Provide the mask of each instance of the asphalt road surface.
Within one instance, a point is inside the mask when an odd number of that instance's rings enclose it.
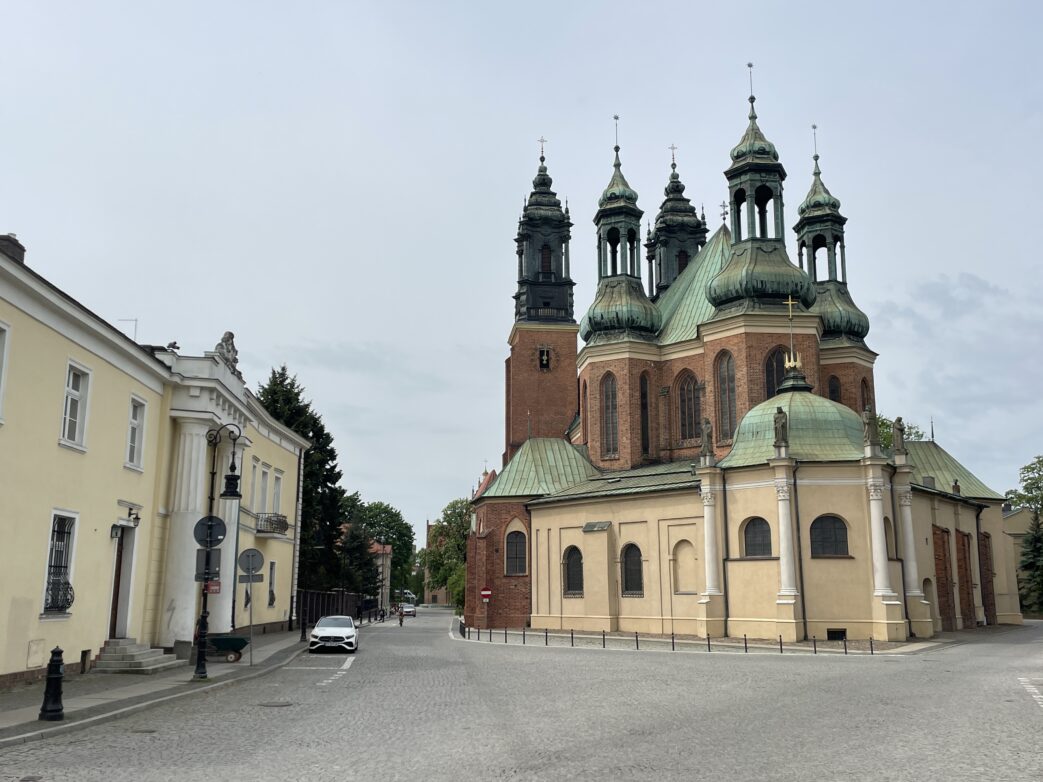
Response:
[[[569,649],[501,642],[453,640],[447,611],[420,609],[418,617],[363,629],[358,654],[301,655],[276,673],[47,740],[0,750],[0,780],[52,781],[251,780],[602,780],[1014,780],[1043,780],[1043,623],[976,634],[975,640],[913,655],[826,656]]]

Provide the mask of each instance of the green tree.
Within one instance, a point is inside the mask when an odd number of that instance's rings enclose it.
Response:
[[[447,581],[446,588],[447,586],[448,599],[456,608],[463,609],[465,600],[466,576],[466,567],[464,563],[460,563],[455,568]]]
[[[324,426],[321,416],[316,413],[296,377],[290,375],[284,364],[278,369],[273,369],[267,382],[259,386],[256,397],[274,418],[311,442],[311,446],[303,457],[302,499],[300,541],[300,588],[305,589],[327,589],[343,586],[344,565],[336,544],[341,534],[341,527],[347,494],[339,485],[342,475],[337,464],[337,456],[332,437]]]
[[[440,517],[433,526],[430,537],[430,547],[424,551],[422,560],[429,572],[428,583],[432,588],[449,587],[449,582],[456,574],[458,582],[461,577],[457,574],[465,571],[466,546],[470,529],[472,509],[469,501],[463,497],[452,501],[445,506]],[[463,595],[462,582],[460,581],[460,601]]]
[[[392,591],[407,587],[413,569],[415,536],[412,526],[406,522],[400,511],[385,502],[376,501],[365,504],[360,513],[363,529],[370,540],[392,545],[392,552],[390,574],[390,587]]]
[[[1006,493],[1008,501],[1015,506],[1029,509],[1033,513],[1029,528],[1022,542],[1019,581],[1019,590],[1023,609],[1035,612],[1043,612],[1043,528],[1040,518],[1043,507],[1043,456],[1038,456],[1019,471],[1019,489],[1011,490]]]
[[[882,415],[878,414],[877,418],[878,427],[880,434],[882,448],[889,449],[893,447],[893,420]],[[920,427],[913,423],[909,422],[905,422],[905,439],[908,441],[921,441],[925,439],[925,433]]]
[[[378,568],[370,550],[370,541],[361,523],[344,523],[343,528],[343,535],[339,542],[338,547],[343,564],[342,584],[347,590],[366,595],[376,595],[378,587]]]

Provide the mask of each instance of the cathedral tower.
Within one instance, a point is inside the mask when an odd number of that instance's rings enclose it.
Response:
[[[648,272],[648,292],[653,301],[670,285],[695,257],[699,250],[706,242],[707,231],[705,223],[705,215],[701,218],[684,194],[685,187],[676,170],[676,160],[672,160],[670,177],[664,192],[665,197],[645,245],[649,267]]]
[[[816,288],[816,301],[810,310],[821,318],[823,331],[820,343],[820,367],[818,393],[861,413],[866,406],[875,410],[873,367],[876,356],[863,341],[869,330],[869,319],[854,303],[848,291],[844,226],[847,220],[839,211],[840,201],[830,193],[822,181],[817,148],[814,157],[813,181],[806,198],[798,208],[799,219],[794,227],[798,242],[798,258],[801,269],[806,269]]]
[[[515,323],[509,338],[510,356],[506,361],[506,408],[504,465],[518,449],[530,437],[563,437],[577,410],[575,367],[577,326],[573,314],[573,281],[570,275],[569,245],[571,224],[568,213],[551,189],[552,181],[541,149],[540,165],[518,226],[517,247],[518,290],[515,294]]]

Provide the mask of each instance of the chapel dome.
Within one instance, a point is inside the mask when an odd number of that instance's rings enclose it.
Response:
[[[802,375],[796,374],[800,382],[793,383],[794,373],[790,372],[781,388],[789,386],[794,390],[784,390],[754,407],[743,417],[734,436],[731,451],[718,465],[722,467],[737,467],[763,464],[774,457],[775,428],[774,417],[780,406],[787,415],[788,433],[788,456],[792,459],[815,462],[857,461],[864,457],[863,419],[848,407],[811,392]]]
[[[748,157],[767,158],[776,162],[780,159],[775,145],[766,138],[756,122],[757,115],[754,109],[755,97],[751,95],[749,99],[751,106],[749,116],[749,124],[743,136],[735,147],[731,150],[730,155],[733,163]]]
[[[813,183],[805,199],[798,207],[798,213],[802,216],[810,212],[818,210],[829,212],[835,212],[839,211],[841,203],[836,197],[832,195],[822,181],[820,168],[818,162],[819,156],[816,152],[814,159]]]
[[[713,278],[707,288],[707,298],[716,307],[722,307],[741,300],[751,300],[780,302],[793,295],[806,308],[810,308],[816,299],[815,287],[806,273],[791,263],[781,242],[767,242],[754,240],[739,242],[733,245],[730,257],[723,269]]]
[[[581,322],[579,335],[586,342],[597,333],[618,331],[635,332],[652,337],[662,325],[661,313],[645,294],[639,279],[626,275],[618,275],[604,278],[599,282],[594,300]]]
[[[849,336],[862,341],[869,332],[870,326],[868,316],[855,305],[845,283],[834,281],[824,281],[816,284],[817,295],[816,300],[810,311],[821,318],[823,325],[823,338],[839,336]]]

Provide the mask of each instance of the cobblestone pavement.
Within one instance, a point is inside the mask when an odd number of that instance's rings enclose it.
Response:
[[[807,777],[828,780],[1035,780],[1043,778],[1043,758],[1038,739],[1043,727],[1043,711],[1030,689],[1043,689],[1043,623],[913,655],[787,655],[608,650],[452,640],[448,612],[422,609],[417,619],[365,628],[357,655],[305,655],[270,675],[52,739],[0,750],[0,780],[62,781],[257,780],[631,780],[710,779],[791,780]]]

